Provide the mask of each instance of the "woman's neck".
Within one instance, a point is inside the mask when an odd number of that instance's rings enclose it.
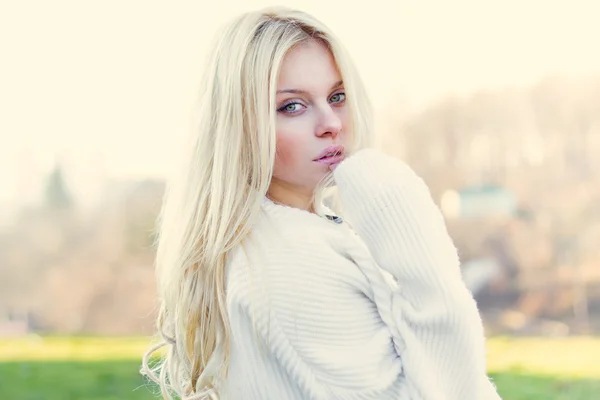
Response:
[[[267,193],[268,198],[275,203],[287,206],[304,210],[315,214],[315,212],[312,194],[304,193],[301,191],[275,181],[272,181]]]

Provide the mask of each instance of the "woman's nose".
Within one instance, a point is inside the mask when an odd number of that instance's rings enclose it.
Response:
[[[331,105],[327,104],[319,113],[319,120],[318,124],[316,128],[316,135],[320,137],[322,136],[329,135],[334,138],[338,136],[342,129],[342,122],[340,118],[333,109]]]

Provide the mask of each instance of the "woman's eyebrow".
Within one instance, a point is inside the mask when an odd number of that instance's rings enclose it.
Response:
[[[303,90],[297,89],[283,89],[277,91],[277,94],[284,93],[302,94],[306,94],[307,92]],[[344,81],[340,80],[333,85],[330,90],[332,90],[342,85]]]

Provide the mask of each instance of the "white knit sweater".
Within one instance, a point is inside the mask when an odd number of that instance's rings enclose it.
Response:
[[[376,150],[361,150],[341,163],[334,173],[344,211],[344,223],[337,223],[324,217],[264,200],[262,216],[252,231],[252,245],[238,248],[228,261],[227,302],[232,331],[229,375],[219,392],[222,400],[352,399],[495,400],[500,398],[486,374],[485,341],[481,319],[471,294],[462,281],[457,253],[447,231],[442,217],[423,181],[405,164]]]

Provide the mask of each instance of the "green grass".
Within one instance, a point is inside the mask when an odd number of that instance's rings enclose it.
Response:
[[[494,381],[503,400],[593,400],[600,399],[600,378],[596,379],[572,379],[553,376],[540,376],[517,372],[499,372],[490,374]]]
[[[0,363],[0,399],[29,400],[144,400],[155,398],[138,373],[139,363],[135,361],[41,361],[35,362],[14,362]]]
[[[40,339],[0,340],[0,400],[131,400],[156,399],[156,388],[148,385],[139,374],[140,357],[148,345],[148,340],[141,338],[42,338]],[[489,341],[488,352],[490,374],[504,400],[587,400],[600,399],[600,338],[589,338],[581,337],[564,339],[520,339],[498,338]]]

